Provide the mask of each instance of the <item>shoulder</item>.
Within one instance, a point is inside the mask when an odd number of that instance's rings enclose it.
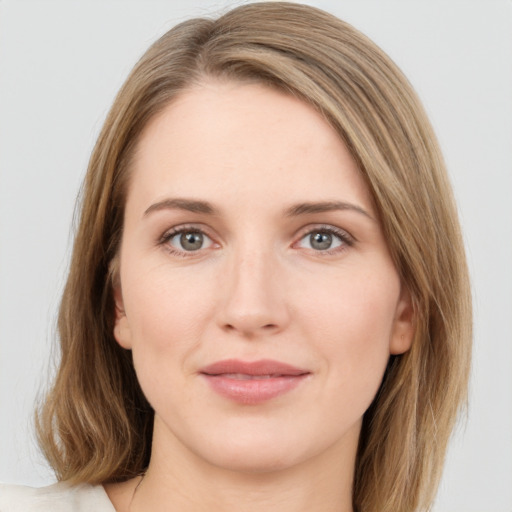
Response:
[[[92,510],[96,512],[116,512],[102,485],[94,486],[83,484],[72,486],[65,482],[60,482],[47,487],[36,488],[18,485],[10,485],[0,484],[0,512],[88,512]]]

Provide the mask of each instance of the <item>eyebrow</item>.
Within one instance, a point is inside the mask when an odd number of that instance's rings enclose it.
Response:
[[[144,213],[144,217],[153,212],[168,209],[178,209],[188,211],[195,213],[200,213],[214,215],[218,213],[216,209],[209,203],[205,201],[180,198],[173,199],[166,199],[153,204],[146,209]]]
[[[291,217],[309,214],[324,213],[324,212],[337,211],[350,210],[363,215],[371,220],[376,221],[366,210],[359,206],[351,203],[340,201],[328,201],[326,202],[308,202],[295,205],[286,210],[286,215]]]
[[[285,210],[285,215],[289,217],[293,217],[310,214],[325,213],[325,212],[350,210],[363,215],[371,220],[375,220],[368,212],[361,207],[351,203],[340,201],[326,201],[324,202],[306,202],[297,204],[290,207]],[[153,204],[144,211],[144,217],[153,212],[168,209],[176,209],[183,210],[195,213],[200,213],[210,215],[218,215],[218,210],[210,203],[206,201],[200,200],[181,198],[168,198]]]

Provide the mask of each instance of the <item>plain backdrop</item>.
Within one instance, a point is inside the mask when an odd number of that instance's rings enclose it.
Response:
[[[150,43],[176,23],[192,16],[217,15],[234,2],[125,0],[51,1],[0,0],[0,481],[44,486],[54,480],[34,442],[32,413],[36,396],[49,380],[49,361],[55,337],[55,319],[72,239],[71,223],[75,200],[92,146],[115,94],[132,66]],[[309,3],[330,11],[362,30],[386,51],[405,72],[422,98],[443,148],[459,206],[467,247],[475,300],[475,345],[468,421],[460,425],[452,442],[435,512],[512,512],[512,45],[512,2],[507,0],[328,0]]]

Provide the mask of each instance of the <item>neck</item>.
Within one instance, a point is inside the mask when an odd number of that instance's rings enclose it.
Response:
[[[301,461],[291,466],[250,472],[223,468],[205,461],[177,443],[170,447],[168,439],[162,443],[162,433],[155,427],[151,462],[146,474],[133,493],[130,505],[130,512],[169,512],[173,511],[188,512],[208,511],[225,512],[254,512],[263,510],[285,512],[352,512],[352,486],[359,425],[340,446],[333,446],[312,458]]]

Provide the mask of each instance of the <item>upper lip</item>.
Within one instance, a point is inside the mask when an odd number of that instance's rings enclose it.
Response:
[[[255,361],[245,361],[234,359],[229,359],[216,362],[200,369],[200,373],[211,375],[234,374],[243,374],[253,376],[297,376],[310,373],[309,371],[289,364],[278,361],[268,359],[264,359]]]

